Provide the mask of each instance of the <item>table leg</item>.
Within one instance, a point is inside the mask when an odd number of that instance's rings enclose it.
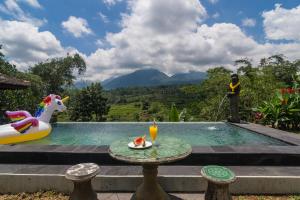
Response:
[[[139,200],[169,200],[170,198],[168,194],[164,191],[158,183],[157,180],[157,176],[158,170],[157,172],[158,165],[143,165],[143,176],[144,174],[143,182],[138,188],[136,192],[133,196],[132,199]]]

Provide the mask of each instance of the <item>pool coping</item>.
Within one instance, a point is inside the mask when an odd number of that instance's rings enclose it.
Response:
[[[300,166],[300,136],[295,134],[266,127],[256,124],[246,123],[237,124],[233,123],[228,124],[259,133],[282,141],[292,145],[293,146],[194,146],[192,149],[192,154],[184,160],[173,163],[170,165],[205,165],[209,164],[230,165],[234,165],[238,166],[243,165],[256,165],[261,166],[265,165],[276,166]],[[27,145],[17,144],[15,145],[0,145],[0,164],[5,164],[9,163],[16,164],[24,164],[28,163],[33,164],[75,164],[85,162],[94,162],[103,165],[128,165],[120,161],[117,161],[110,157],[108,153],[108,146],[74,146],[52,145]],[[225,122],[216,122],[220,124]],[[106,122],[110,124],[114,122]]]
[[[269,137],[274,138],[276,139],[292,145],[300,146],[300,134],[293,133],[277,129],[261,125],[262,124],[246,123],[248,122],[238,123],[234,123],[226,122],[229,124],[234,126],[252,131]]]

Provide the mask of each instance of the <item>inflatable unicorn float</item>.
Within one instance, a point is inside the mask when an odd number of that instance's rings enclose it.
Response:
[[[62,112],[66,110],[64,103],[70,97],[65,97],[63,100],[59,95],[50,94],[49,96],[45,97],[39,105],[34,117],[30,113],[26,111],[6,111],[7,117],[11,119],[12,123],[3,125],[0,126],[0,144],[11,144],[40,139],[49,135],[51,131],[50,119],[54,111]]]

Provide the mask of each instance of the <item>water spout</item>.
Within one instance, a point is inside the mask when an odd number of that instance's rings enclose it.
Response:
[[[227,94],[226,94],[221,101],[218,108],[217,112],[215,116],[216,116],[215,121],[217,121],[220,110],[221,106],[224,104],[225,100],[226,98],[227,100]]]

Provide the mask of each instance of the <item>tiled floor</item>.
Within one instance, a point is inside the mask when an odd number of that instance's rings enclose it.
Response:
[[[98,194],[98,200],[130,200],[130,199],[132,195],[131,193],[100,193],[102,194]],[[172,196],[173,194],[173,198],[170,200],[204,200],[204,195],[202,194],[193,194],[171,193]]]

